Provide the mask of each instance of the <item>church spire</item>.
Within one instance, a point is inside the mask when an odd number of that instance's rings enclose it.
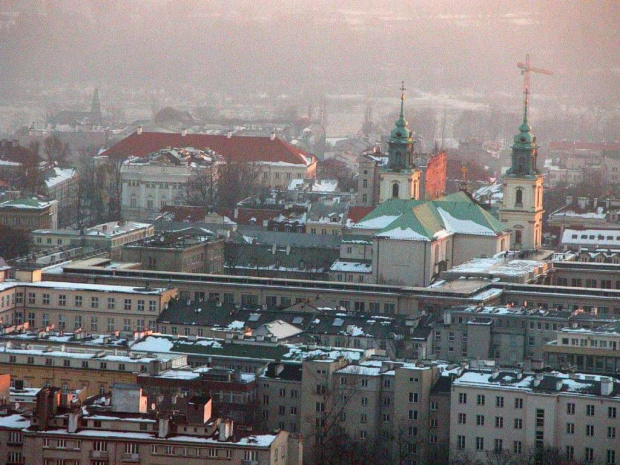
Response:
[[[93,123],[98,124],[102,124],[102,118],[101,107],[99,97],[99,92],[97,87],[94,90],[92,102],[91,107],[91,118],[93,119]]]
[[[401,99],[399,116],[395,123],[395,128],[390,132],[389,151],[389,159],[388,168],[397,170],[410,168],[412,164],[413,143],[412,132],[407,128],[408,124],[404,115],[404,97],[405,87],[404,80],[401,84]]]

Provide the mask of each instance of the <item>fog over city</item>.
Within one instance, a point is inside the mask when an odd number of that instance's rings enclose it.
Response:
[[[105,106],[121,106],[131,100],[126,93],[162,94],[173,103],[186,102],[189,107],[208,102],[216,96],[285,95],[308,98],[324,95],[357,95],[367,98],[398,96],[397,86],[403,79],[414,97],[424,92],[488,104],[493,102],[518,108],[521,79],[515,66],[529,52],[535,65],[554,71],[554,78],[536,79],[532,89],[538,102],[546,99],[570,109],[593,107],[613,108],[617,104],[620,81],[620,33],[617,24],[620,14],[620,3],[614,0],[596,2],[473,0],[463,2],[411,0],[396,2],[333,0],[275,0],[256,2],[241,0],[164,0],[120,2],[105,0],[16,0],[0,2],[5,27],[0,30],[0,94],[8,105],[40,92],[50,104],[73,98],[84,103],[69,91],[57,93],[58,89],[85,90],[83,96],[90,95],[93,86],[102,89]]]

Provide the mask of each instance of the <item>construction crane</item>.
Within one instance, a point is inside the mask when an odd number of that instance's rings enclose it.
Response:
[[[517,64],[517,68],[521,69],[521,73],[524,77],[524,95],[526,110],[527,112],[527,107],[529,98],[530,88],[530,73],[533,72],[549,75],[553,75],[554,74],[550,71],[543,69],[531,67],[530,55],[526,53],[526,59],[525,63],[519,62]]]

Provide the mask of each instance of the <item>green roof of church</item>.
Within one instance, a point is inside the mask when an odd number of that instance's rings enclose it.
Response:
[[[361,220],[354,228],[378,230],[374,237],[390,239],[429,241],[448,235],[455,234],[487,236],[495,236],[505,230],[505,226],[462,191],[433,201],[423,201],[392,199],[382,203],[372,212]]]

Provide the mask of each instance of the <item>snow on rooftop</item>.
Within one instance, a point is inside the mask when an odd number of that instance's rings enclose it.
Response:
[[[372,273],[372,263],[364,263],[338,260],[330,266],[330,271],[337,272],[343,272],[366,273]]]
[[[602,246],[615,247],[620,247],[620,229],[586,229],[582,230],[570,229],[565,229],[562,234],[561,243],[564,244],[571,244],[583,246],[591,246],[598,247]]]
[[[437,209],[448,231],[455,233],[462,234],[482,235],[491,236],[496,236],[496,233],[492,230],[471,220],[465,220],[456,218],[439,206]]]
[[[54,175],[45,180],[45,183],[48,188],[52,188],[66,181],[71,179],[75,176],[76,172],[73,168],[64,168],[54,167],[53,169]]]
[[[378,234],[376,237],[398,240],[421,241],[429,241],[429,238],[417,232],[410,228],[404,228],[398,227],[391,230]]]
[[[382,215],[365,221],[361,221],[352,226],[352,229],[382,229],[386,227],[394,221],[400,217],[400,215]]]

